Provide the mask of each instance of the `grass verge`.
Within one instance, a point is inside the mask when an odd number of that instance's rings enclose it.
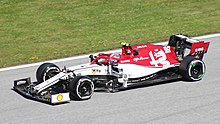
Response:
[[[97,51],[113,49],[120,47],[120,41],[126,41],[132,44],[154,42],[166,40],[171,34],[178,33],[188,34],[189,36],[193,36],[217,32],[220,32],[220,0],[185,0],[183,1],[177,0],[98,0],[30,0],[0,0],[0,68],[27,63],[30,63],[47,60],[72,56]]]

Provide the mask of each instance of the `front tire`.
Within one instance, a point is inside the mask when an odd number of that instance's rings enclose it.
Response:
[[[52,63],[45,63],[41,65],[40,65],[36,72],[36,76],[38,84],[45,81],[54,76],[60,72],[60,68],[54,64]]]
[[[202,60],[195,58],[191,56],[188,56],[184,58],[181,63],[179,68],[179,72],[183,77],[185,80],[190,81],[198,81],[202,79],[205,74],[206,69],[205,64]]]
[[[93,81],[89,78],[84,76],[78,76],[76,77],[72,80],[70,81],[69,88],[70,99],[73,100],[85,100],[90,99],[94,92],[94,85]]]

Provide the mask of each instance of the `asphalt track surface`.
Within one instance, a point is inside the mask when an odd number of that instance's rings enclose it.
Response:
[[[131,124],[135,123],[152,124],[220,124],[220,68],[219,64],[220,58],[220,37],[215,37],[202,40],[212,41],[208,52],[205,56],[204,60],[206,64],[207,71],[205,77],[201,81],[194,83],[179,81],[159,85],[143,87],[124,91],[116,93],[95,92],[91,100],[83,101],[72,101],[68,103],[54,106],[27,99],[10,89],[13,87],[13,80],[26,77],[31,77],[35,81],[35,72],[38,66],[34,66],[23,68],[10,70],[0,71],[0,124],[22,124],[26,123],[31,124],[64,124],[71,123],[76,124],[80,123],[84,124],[113,123],[122,123]],[[88,62],[88,59],[77,60],[58,63],[55,63],[62,67],[63,65],[69,66],[76,65],[82,63]]]

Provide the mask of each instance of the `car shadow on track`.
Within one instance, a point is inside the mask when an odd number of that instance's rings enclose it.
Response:
[[[100,90],[95,90],[95,93],[114,93],[127,91],[135,89],[144,88],[156,86],[161,85],[173,83],[181,83],[179,82],[184,81],[185,82],[184,80],[182,79],[174,79],[172,80],[159,82],[155,83],[145,84],[133,86],[117,90],[115,92],[111,92],[107,90],[104,89]],[[189,82],[189,81],[185,81],[187,82]]]
[[[145,84],[135,86],[129,87],[122,89],[118,90],[115,92],[111,92],[107,90],[95,90],[95,93],[112,93],[123,92],[128,91],[134,89],[145,88],[152,87],[160,85],[168,84],[173,83],[182,83],[182,81],[186,82],[190,82],[189,81],[185,81],[181,79],[173,79],[173,80],[158,82],[157,83]],[[68,103],[69,103],[71,102],[67,102],[52,104],[49,102],[47,102],[40,100],[30,97],[27,96],[19,92],[18,92],[13,88],[10,89],[13,90],[15,92],[19,94],[25,98],[27,98],[27,99],[35,101],[39,103],[43,103],[47,105],[53,106],[62,105]],[[78,101],[73,100],[76,102]]]

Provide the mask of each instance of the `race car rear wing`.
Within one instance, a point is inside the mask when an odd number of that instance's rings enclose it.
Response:
[[[190,55],[196,55],[194,56],[207,53],[210,42],[199,41],[201,42],[197,42],[193,43],[191,48]]]
[[[204,54],[207,53],[210,42],[198,41],[200,42],[196,42],[192,43],[190,51],[189,55],[190,54],[191,56],[195,56],[196,58],[203,59]]]
[[[172,35],[169,40],[169,44],[167,44],[175,48],[175,50],[176,54],[181,61],[183,57],[190,55],[195,57],[198,58],[202,59],[204,54],[207,53],[210,42],[201,41],[190,38],[184,35],[176,34],[178,35]]]

